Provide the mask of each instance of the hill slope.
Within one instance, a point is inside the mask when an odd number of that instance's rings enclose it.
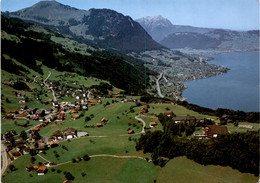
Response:
[[[31,68],[40,73],[42,72],[40,68],[42,64],[57,70],[75,72],[85,76],[92,76],[110,81],[113,85],[130,92],[141,92],[144,88],[144,80],[145,82],[144,73],[145,68],[142,65],[142,61],[124,56],[125,57],[98,49],[95,49],[84,44],[75,42],[70,42],[75,46],[70,49],[66,47],[66,40],[63,36],[56,33],[31,24],[25,23],[21,20],[12,18],[10,19],[2,16],[2,44],[5,45],[2,49],[2,54],[7,55],[30,68]],[[12,71],[12,68],[17,68],[19,71],[19,67],[15,66],[11,61],[2,58],[3,69],[7,71]],[[147,74],[155,74],[147,69],[146,68]],[[38,32],[36,32],[37,29],[42,29]]]
[[[24,20],[33,22],[44,25],[51,29],[79,40],[105,48],[114,49],[125,52],[132,51],[140,51],[146,49],[157,49],[163,47],[153,40],[149,34],[136,22],[130,17],[109,9],[99,9],[81,10],[64,5],[54,1],[41,1],[31,7],[7,14],[8,16],[20,18]]]

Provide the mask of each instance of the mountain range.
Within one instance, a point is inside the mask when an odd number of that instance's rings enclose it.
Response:
[[[245,31],[239,31],[223,29],[205,28],[196,27],[179,25],[174,25],[167,19],[159,15],[160,16],[150,16],[143,18],[135,20],[140,23],[143,27],[152,37],[155,40],[162,45],[168,48],[173,49],[198,49],[220,51],[224,52],[227,51],[252,51],[259,50],[259,30]]]
[[[196,27],[185,25],[175,25],[169,20],[165,18],[160,15],[156,15],[158,16],[149,16],[141,18],[136,20],[152,37],[155,41],[159,42],[161,41],[169,35],[173,33],[180,32],[186,32],[205,33],[213,30],[215,29],[209,28],[204,28]]]
[[[5,15],[12,17],[16,17],[24,20],[40,24],[50,29],[84,42],[90,44],[112,50],[117,50],[122,52],[139,51],[147,49],[159,49],[163,47],[160,44],[154,41],[150,35],[145,31],[141,25],[136,22],[130,17],[109,9],[99,9],[81,10],[65,5],[59,3],[55,1],[42,1],[32,6],[15,12],[5,13]]]

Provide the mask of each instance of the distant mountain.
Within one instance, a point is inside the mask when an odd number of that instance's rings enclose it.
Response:
[[[170,34],[178,32],[186,32],[205,33],[213,30],[215,29],[207,28],[202,28],[189,26],[183,25],[173,25],[170,20],[169,20],[165,18],[160,15],[156,16],[150,16],[141,18],[136,20],[136,21],[140,23],[145,30],[150,34],[155,41],[159,42],[161,41]]]
[[[259,31],[233,31],[227,30],[217,29],[203,34],[197,33],[186,33],[188,32],[174,33],[169,35],[161,41],[159,42],[165,46],[172,49],[186,48],[197,49],[209,49],[219,51],[250,51],[259,50]]]
[[[8,16],[20,18],[24,20],[44,25],[53,30],[69,36],[81,41],[89,43],[105,48],[113,49],[125,52],[134,51],[141,51],[147,49],[158,49],[163,47],[153,40],[149,34],[136,22],[130,17],[109,9],[99,9],[81,10],[65,5],[59,3],[55,1],[42,1],[32,6],[15,12],[7,13],[5,14]]]

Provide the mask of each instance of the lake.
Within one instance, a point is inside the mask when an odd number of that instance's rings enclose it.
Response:
[[[226,73],[209,78],[190,81],[184,83],[188,88],[184,90],[182,96],[186,98],[189,103],[196,104],[201,106],[210,108],[214,109],[221,108],[225,108],[235,110],[241,110],[247,112],[255,112],[259,111],[259,52],[236,52],[232,53],[226,53],[215,55],[209,55],[209,57],[214,57],[214,60],[209,62],[211,64],[220,65],[231,69]]]

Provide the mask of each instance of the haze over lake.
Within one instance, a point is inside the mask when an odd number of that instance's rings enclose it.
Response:
[[[255,112],[259,111],[259,52],[236,52],[232,53],[225,53],[217,55],[210,55],[210,57],[214,57],[216,59],[208,63],[219,65],[232,69],[226,73],[214,77],[185,82],[185,84],[188,88],[184,91],[182,96],[186,98],[188,102],[202,106],[207,107],[214,109],[221,108],[226,108],[236,110],[240,110],[248,112]]]

